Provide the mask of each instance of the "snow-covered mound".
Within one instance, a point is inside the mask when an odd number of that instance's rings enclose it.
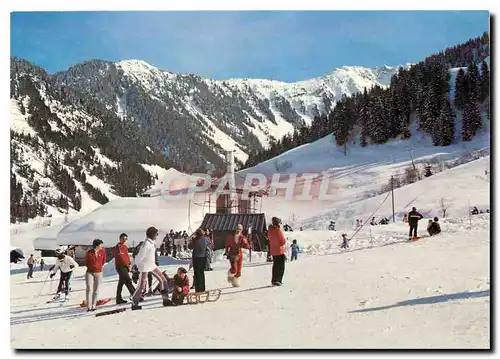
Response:
[[[172,229],[176,231],[187,230],[201,221],[203,208],[198,206],[192,206],[187,196],[173,201],[171,197],[157,196],[158,197],[130,198],[119,198],[104,205],[87,215],[71,222],[62,229],[57,235],[57,244],[62,245],[90,245],[95,238],[102,239],[106,248],[115,246],[121,233],[126,232],[129,238],[129,247],[145,239],[146,228],[153,226],[159,229],[159,236],[156,243],[159,248],[165,235]]]

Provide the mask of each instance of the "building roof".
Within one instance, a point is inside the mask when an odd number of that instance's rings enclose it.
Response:
[[[202,223],[200,227],[205,229],[206,227],[215,231],[231,231],[235,230],[237,226],[240,222],[245,230],[249,228],[250,224],[252,225],[252,231],[262,232],[266,230],[266,221],[264,213],[260,213],[256,214],[206,214]]]

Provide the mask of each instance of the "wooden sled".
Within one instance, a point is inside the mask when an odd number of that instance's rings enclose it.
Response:
[[[221,292],[222,291],[219,289],[208,291],[196,293],[188,293],[185,298],[186,303],[189,304],[198,304],[208,302],[213,302],[217,301],[220,297],[221,296]]]

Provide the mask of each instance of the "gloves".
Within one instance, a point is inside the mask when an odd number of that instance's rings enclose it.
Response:
[[[51,274],[50,275],[51,280],[55,275],[55,273],[53,273]]]

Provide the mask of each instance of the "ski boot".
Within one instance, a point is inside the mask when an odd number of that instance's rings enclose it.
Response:
[[[132,311],[137,310],[141,310],[142,308],[143,307],[139,305],[139,302],[133,301],[132,304],[131,309]]]

